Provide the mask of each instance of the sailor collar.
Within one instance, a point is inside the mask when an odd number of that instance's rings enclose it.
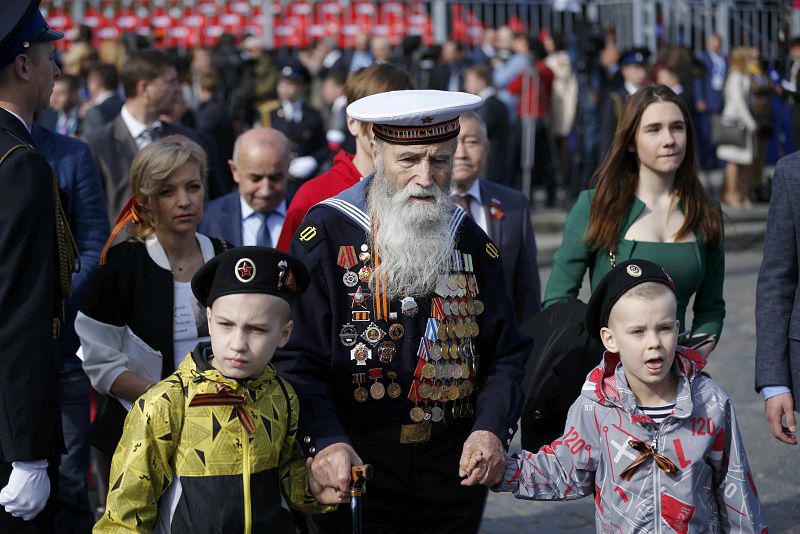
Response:
[[[374,174],[365,178],[335,197],[324,200],[316,205],[324,205],[336,209],[366,231],[368,234],[371,230],[371,216],[366,213],[366,196],[374,176]],[[452,206],[449,228],[451,238],[455,239],[456,235],[461,224],[467,216],[466,212],[461,208],[457,206]]]

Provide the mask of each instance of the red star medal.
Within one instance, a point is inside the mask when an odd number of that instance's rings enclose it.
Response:
[[[358,287],[357,291],[354,293],[348,293],[352,300],[351,308],[360,307],[366,308],[366,302],[371,296],[371,294],[364,292],[362,287]]]

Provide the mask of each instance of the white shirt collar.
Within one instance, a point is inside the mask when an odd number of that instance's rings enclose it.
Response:
[[[488,87],[481,91],[479,95],[484,100],[496,94],[496,89],[493,87]]]
[[[239,196],[242,215],[242,221],[249,218],[254,214],[256,214],[255,210],[247,203],[241,195]],[[287,206],[285,197],[276,209],[271,213],[275,213],[285,217]]]
[[[12,111],[5,108],[2,108],[6,111],[11,114],[19,120],[23,125],[30,134],[31,128],[25,121],[21,116]]]
[[[638,88],[631,84],[627,82],[624,82],[624,87],[628,94],[628,95],[632,95],[636,93],[638,90]]]
[[[106,90],[98,96],[95,100],[94,105],[96,106],[101,104],[105,101],[114,96],[115,92],[112,90]]]
[[[123,121],[134,140],[140,136],[142,132],[149,128],[158,127],[162,126],[160,119],[155,121],[149,126],[142,123],[133,117],[128,110],[126,105],[122,105],[120,114]]]
[[[476,179],[471,186],[466,192],[462,193],[453,189],[452,195],[456,195],[461,196],[472,195],[473,201],[481,205],[482,205],[481,199],[480,188],[478,179]]]
[[[159,241],[155,232],[145,240],[146,248],[149,256],[155,264],[166,270],[171,271],[171,267],[165,251]],[[205,263],[215,256],[213,244],[207,236],[196,233],[196,238],[200,246],[204,261]]]
[[[331,108],[335,113],[343,109],[347,106],[347,95],[342,95],[336,99],[332,104]]]

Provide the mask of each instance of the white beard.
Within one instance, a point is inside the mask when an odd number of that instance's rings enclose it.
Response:
[[[378,219],[376,241],[380,263],[373,275],[370,285],[374,292],[375,281],[384,276],[386,281],[385,293],[389,299],[406,296],[424,296],[434,291],[439,276],[449,272],[449,261],[455,245],[449,227],[452,202],[447,192],[435,185],[427,188],[412,184],[400,190],[394,190],[383,172],[381,162],[376,159],[376,170],[367,198],[367,211]],[[435,200],[430,203],[409,203],[410,196],[429,196]]]

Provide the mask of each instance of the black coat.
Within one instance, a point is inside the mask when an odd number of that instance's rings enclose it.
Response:
[[[90,108],[86,113],[81,124],[81,133],[86,134],[112,121],[120,112],[123,102],[116,96],[112,96],[101,103]]]
[[[0,286],[0,342],[3,351],[0,359],[0,461],[5,462],[38,460],[57,456],[61,450],[60,413],[57,396],[60,359],[54,348],[54,307],[61,302],[57,295],[57,270],[55,244],[55,223],[53,171],[42,154],[34,148],[32,138],[22,123],[7,111],[0,109],[0,159],[14,146],[21,145],[0,164],[0,189],[3,193],[0,203],[0,254],[3,264]]]
[[[510,184],[512,180],[510,163],[509,146],[510,122],[508,109],[497,96],[491,95],[483,101],[478,112],[486,125],[488,139],[490,143],[485,172],[486,179],[503,184]]]

